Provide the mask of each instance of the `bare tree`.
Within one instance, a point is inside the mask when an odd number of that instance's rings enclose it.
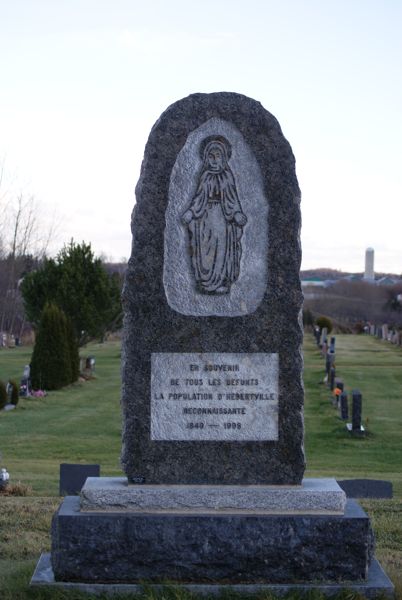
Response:
[[[39,204],[32,195],[23,192],[13,193],[12,186],[8,187],[5,183],[5,176],[4,159],[0,164],[0,209],[2,216],[0,223],[0,332],[7,332],[16,336],[20,337],[25,323],[23,303],[19,289],[19,284],[24,275],[35,267],[39,261],[45,257],[50,243],[56,231],[56,222],[55,217],[49,225],[46,220],[42,218]]]

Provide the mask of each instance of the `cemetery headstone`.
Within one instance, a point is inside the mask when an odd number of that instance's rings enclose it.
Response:
[[[2,467],[0,473],[0,490],[5,490],[7,487],[9,483],[10,477],[8,472],[6,468]]]
[[[347,420],[349,415],[348,414],[348,398],[347,393],[343,391],[340,396],[340,415],[342,420]]]
[[[360,431],[361,429],[362,404],[362,395],[359,390],[356,389],[352,391],[352,428],[353,432]]]
[[[326,375],[329,376],[330,365],[329,352],[328,350],[325,357],[325,367]]]
[[[338,480],[338,483],[345,492],[348,498],[385,498],[389,499],[393,497],[393,486],[391,481],[365,479],[351,479],[349,480]]]
[[[330,349],[328,349],[326,356],[326,372],[329,377],[331,367],[334,365],[336,356],[334,351]]]
[[[324,344],[322,343],[327,342],[328,329],[325,327],[323,327],[321,331],[321,344]]]
[[[30,365],[25,365],[24,368],[22,377],[20,383],[20,389],[19,393],[21,397],[27,397],[31,395],[31,391],[32,391],[31,387],[30,370]]]
[[[8,403],[11,403],[13,390],[13,387],[10,381],[8,381],[6,385],[6,389],[8,401]]]
[[[352,423],[348,423],[347,426],[348,430],[354,434],[360,434],[364,433],[364,428],[361,423],[362,417],[362,394],[357,388],[352,391]]]
[[[333,337],[331,337],[330,342],[329,349],[331,353],[335,353],[335,345],[336,339],[333,335]]]
[[[334,390],[335,404],[338,409],[340,405],[340,397],[342,393],[344,390],[344,382],[340,379],[335,379],[335,386]]]
[[[329,382],[330,380],[330,388],[331,392],[334,390],[335,386],[335,381],[336,371],[335,367],[331,366],[330,371]]]
[[[348,588],[365,579],[372,555],[372,534],[369,519],[355,501],[345,505],[345,495],[333,479],[303,479],[303,403],[300,312],[302,297],[299,279],[300,253],[300,193],[296,179],[293,154],[276,120],[258,102],[235,93],[195,94],[170,106],[153,127],[145,151],[132,222],[133,246],[123,292],[124,313],[123,376],[123,437],[122,464],[127,477],[88,479],[79,498],[67,497],[53,520],[51,563],[56,581],[108,582],[115,585],[170,579],[180,583],[213,581],[217,585],[299,583],[347,581]]]
[[[387,324],[383,324],[382,327],[382,339],[387,340],[388,338],[388,326]]]
[[[96,464],[76,464],[62,463],[60,466],[59,491],[59,495],[78,495],[80,492],[85,482],[88,477],[100,477],[100,465]]]

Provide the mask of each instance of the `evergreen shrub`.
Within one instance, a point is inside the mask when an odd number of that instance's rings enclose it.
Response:
[[[3,381],[0,380],[0,410],[4,408],[8,402],[8,397],[6,389],[6,387]]]
[[[80,368],[79,348],[78,341],[76,337],[72,320],[68,317],[66,317],[66,330],[67,342],[69,350],[71,370],[71,383],[76,382],[79,376]]]
[[[46,304],[42,314],[31,361],[31,374],[32,386],[34,389],[53,390],[59,389],[75,381],[77,379],[74,366],[77,360],[73,350],[72,344],[69,340],[69,327],[67,319],[63,311],[56,304]]]
[[[313,314],[311,310],[307,308],[308,309],[303,309],[303,314],[302,312],[303,318],[303,326],[305,327],[314,325],[314,318]]]
[[[333,327],[333,325],[332,320],[325,316],[321,316],[316,319],[316,324],[320,329],[321,332],[323,328],[327,328],[327,332],[328,334],[332,331]]]

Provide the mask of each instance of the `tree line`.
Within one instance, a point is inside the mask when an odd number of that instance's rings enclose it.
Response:
[[[48,247],[54,233],[53,226],[42,219],[35,198],[22,192],[12,193],[4,183],[4,163],[0,164],[0,266],[0,334],[21,338],[27,329],[33,328],[36,337],[31,366],[31,377],[34,388],[56,389],[77,379],[79,367],[78,348],[93,339],[103,340],[107,332],[116,330],[121,326],[122,312],[120,299],[122,283],[122,271],[110,272],[100,258],[95,257],[90,244],[70,242],[63,247],[55,257],[48,257]]]
[[[305,296],[304,305],[305,321],[309,313],[313,315],[326,315],[346,330],[360,330],[363,324],[370,323],[379,325],[385,323],[397,329],[402,329],[402,283],[383,286],[364,281],[356,281],[340,280],[328,288],[312,288]]]

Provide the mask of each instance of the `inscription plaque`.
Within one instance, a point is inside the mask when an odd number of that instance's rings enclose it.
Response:
[[[278,354],[260,353],[153,353],[151,363],[151,439],[170,441],[262,441],[278,440]]]

